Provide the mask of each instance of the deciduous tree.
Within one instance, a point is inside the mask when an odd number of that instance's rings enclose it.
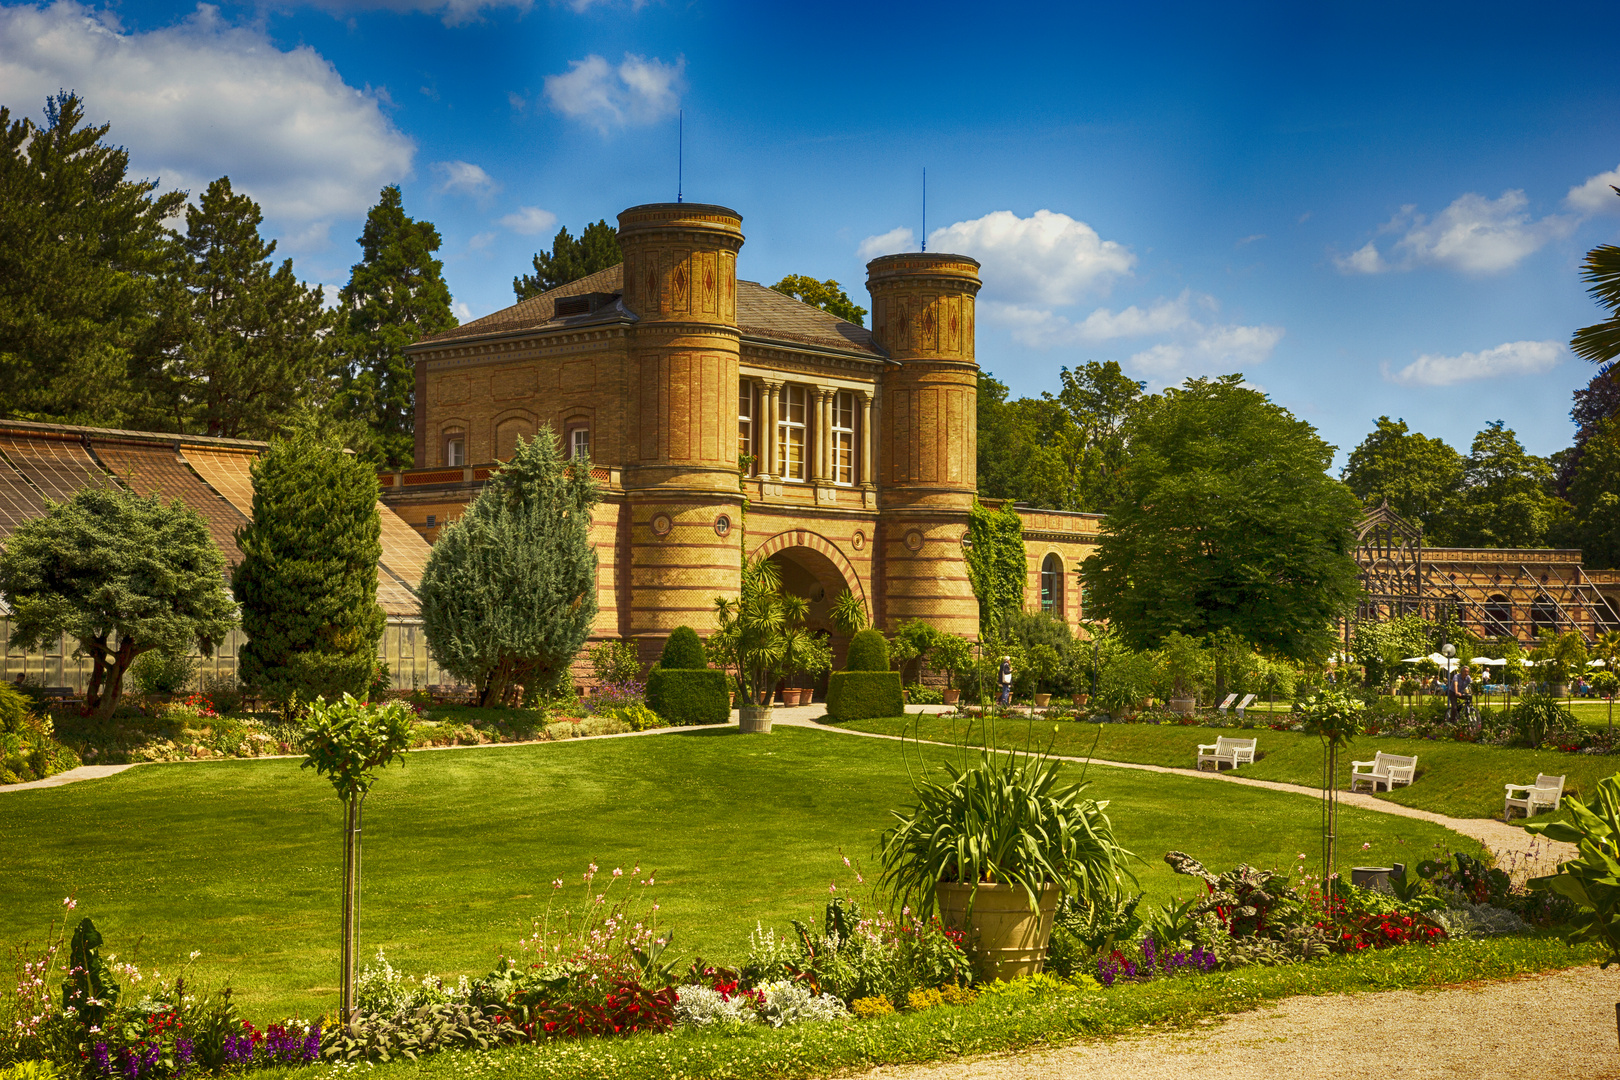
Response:
[[[81,490],[68,502],[50,505],[45,515],[19,524],[0,551],[0,593],[12,610],[11,647],[27,651],[65,633],[93,660],[86,705],[103,718],[111,717],[119,701],[125,673],[136,657],[152,649],[181,654],[195,648],[208,656],[236,623],[224,585],[224,559],[200,516],[177,500],[166,503],[156,496],[144,498],[111,485]]]
[[[421,586],[423,625],[431,653],[443,668],[478,687],[483,705],[501,704],[515,694],[515,687],[550,689],[567,671],[593,626],[597,610],[596,555],[589,539],[590,512],[600,496],[586,459],[563,460],[549,426],[530,442],[520,439],[511,461],[497,471],[460,519],[442,531],[430,555]]]
[[[1441,439],[1409,431],[1406,421],[1380,416],[1374,430],[1351,453],[1340,477],[1366,506],[1373,507],[1387,500],[1393,512],[1424,529],[1426,543],[1446,544],[1450,515],[1462,486],[1465,466],[1463,456]]]
[[[1352,491],[1325,473],[1335,450],[1310,426],[1232,376],[1199,378],[1144,400],[1124,426],[1131,456],[1121,475],[1121,496],[1105,519],[1098,550],[1081,568],[1091,602],[1088,614],[1108,621],[1134,648],[1157,648],[1172,631],[1199,637],[1226,629],[1246,641],[1282,656],[1310,659],[1331,647],[1330,622],[1344,613],[1358,595],[1351,526],[1362,510]]]
[[[1475,436],[1465,467],[1464,481],[1448,533],[1454,545],[1474,547],[1544,547],[1551,531],[1558,527],[1567,509],[1551,492],[1554,471],[1547,459],[1528,453],[1502,421],[1493,421]]]
[[[853,324],[863,325],[868,310],[855,304],[836,280],[830,279],[823,281],[802,275],[788,275],[771,286],[773,290],[825,311]]]
[[[386,618],[376,599],[378,562],[381,553],[376,474],[365,462],[309,435],[299,433],[273,444],[253,465],[253,516],[237,537],[244,558],[233,574],[233,587],[248,640],[238,657],[241,682],[284,704],[321,697],[336,702],[345,692],[363,697],[370,681]]]

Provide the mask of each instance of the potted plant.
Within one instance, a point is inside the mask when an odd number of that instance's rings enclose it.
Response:
[[[959,763],[915,770],[913,806],[894,813],[898,823],[880,839],[884,884],[894,895],[896,907],[909,906],[924,919],[937,911],[944,924],[967,935],[981,979],[1010,979],[1041,972],[1059,897],[1073,896],[1083,908],[1109,902],[1117,895],[1130,853],[1117,845],[1103,803],[1084,797],[1085,783],[1062,785],[1060,763],[1039,752],[996,752],[993,730],[986,730],[985,748],[975,753],[963,749]]]
[[[1160,660],[1172,685],[1169,706],[1170,710],[1182,716],[1190,716],[1195,713],[1197,704],[1192,688],[1207,663],[1207,658],[1201,643],[1196,639],[1178,632],[1172,632],[1166,638],[1160,650]]]
[[[796,659],[792,649],[806,644],[793,635],[802,629],[809,608],[805,598],[783,594],[779,567],[762,556],[743,564],[738,598],[715,597],[714,606],[718,628],[711,640],[719,639],[715,647],[734,670],[743,704],[739,709],[739,725],[744,732],[769,733],[771,724],[771,709],[768,696]]]
[[[1578,630],[1571,630],[1559,635],[1549,630],[1542,630],[1537,646],[1531,656],[1543,673],[1545,680],[1549,683],[1548,694],[1555,698],[1567,698],[1569,694],[1569,683],[1573,673],[1583,668],[1588,658],[1584,638]]]
[[[1029,651],[1029,667],[1035,686],[1033,697],[1034,705],[1039,708],[1048,708],[1051,699],[1050,686],[1062,668],[1062,657],[1052,645],[1042,643],[1034,645]],[[1043,693],[1043,687],[1048,688]]]
[[[972,671],[974,663],[971,644],[964,638],[957,635],[941,633],[929,653],[929,664],[947,675],[947,686],[943,693],[944,704],[955,705],[960,701],[961,689],[958,684],[961,679]]]
[[[832,654],[830,642],[823,636],[799,626],[791,626],[784,630],[783,661],[786,676],[790,678],[801,676],[818,677],[832,668]],[[815,690],[806,687],[783,687],[783,704],[790,707],[812,703]]]

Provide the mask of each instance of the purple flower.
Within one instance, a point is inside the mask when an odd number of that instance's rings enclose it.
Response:
[[[186,1036],[178,1036],[175,1046],[176,1050],[175,1056],[177,1069],[177,1075],[183,1075],[188,1071],[194,1060],[194,1045],[193,1040]]]
[[[91,1052],[91,1056],[95,1067],[95,1073],[99,1076],[107,1076],[111,1074],[112,1070],[107,1044],[103,1042],[95,1044]]]

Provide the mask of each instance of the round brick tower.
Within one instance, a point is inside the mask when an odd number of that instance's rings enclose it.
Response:
[[[706,634],[712,627],[712,598],[737,593],[742,519],[737,469],[737,405],[740,338],[736,322],[736,256],[744,241],[739,213],[723,207],[703,204],[657,203],[632,207],[619,215],[619,241],[624,257],[624,304],[639,318],[629,334],[626,396],[631,429],[637,433],[622,473],[631,511],[630,626],[646,660],[653,658],[672,629],[685,623]]]
[[[978,370],[974,347],[974,301],[980,285],[977,260],[952,254],[916,253],[881,257],[868,264],[874,336],[895,363],[882,373],[878,424],[879,553],[883,563],[882,623],[891,630],[909,618],[921,618],[941,630],[976,639],[978,632],[978,606],[970,585],[962,545],[976,489],[976,394]]]

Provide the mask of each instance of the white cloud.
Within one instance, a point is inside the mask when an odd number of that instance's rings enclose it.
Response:
[[[341,298],[342,285],[336,284],[323,283],[320,287],[322,291],[322,306],[328,310],[338,308]]]
[[[554,111],[593,127],[604,134],[614,128],[652,123],[675,114],[684,88],[684,56],[672,64],[627,53],[621,63],[615,67],[596,54],[571,62],[569,71],[544,77],[545,94]]]
[[[498,190],[500,185],[480,166],[464,161],[434,162],[433,170],[441,177],[440,192],[464,194],[483,199]]]
[[[1421,265],[1439,266],[1472,274],[1487,274],[1510,269],[1552,239],[1569,234],[1575,221],[1555,214],[1535,220],[1526,209],[1529,203],[1523,191],[1510,189],[1493,201],[1473,192],[1462,195],[1432,219],[1416,212],[1415,206],[1405,206],[1377,231],[1403,234],[1385,253],[1372,241],[1348,256],[1334,257],[1339,270],[1348,273],[1376,273],[1392,270],[1408,270]]]
[[[1042,209],[1028,218],[1020,218],[1010,211],[996,211],[974,220],[960,222],[931,232],[928,245],[936,251],[970,255],[981,262],[986,297],[1011,302],[1031,302],[1044,305],[1075,304],[1087,291],[1105,291],[1116,277],[1129,274],[1136,256],[1116,241],[1105,241],[1088,225],[1064,214]]]
[[[417,13],[439,16],[446,26],[457,26],[481,20],[485,11],[512,9],[521,15],[526,13],[532,8],[532,0],[305,0],[306,5],[338,16],[359,11],[387,11],[397,13]],[[278,7],[295,6],[299,0],[284,0]]]
[[[1612,188],[1620,185],[1620,165],[1613,170],[1595,175],[1581,184],[1571,188],[1565,201],[1571,208],[1585,213],[1604,212],[1620,212],[1620,198]]]
[[[476,234],[470,238],[467,245],[469,251],[475,251],[483,249],[493,242],[500,235],[496,232],[491,231]]]
[[[918,247],[914,231],[907,227],[898,227],[885,233],[866,237],[857,248],[857,256],[864,262],[886,255],[917,251]]]
[[[453,310],[459,322],[464,323],[472,321],[474,317],[469,305],[464,302],[457,301],[453,305]]]
[[[62,87],[74,87],[83,98],[89,123],[112,122],[109,140],[130,147],[133,175],[161,177],[165,189],[184,188],[198,194],[212,179],[228,173],[236,190],[253,195],[271,220],[294,224],[365,212],[383,186],[410,175],[415,146],[382,112],[378,93],[348,87],[332,64],[308,45],[282,52],[260,29],[231,26],[208,4],[173,26],[137,33],[123,32],[115,16],[63,0],[48,7],[0,7],[0,100],[36,116],[46,97]]]
[[[520,235],[535,235],[549,228],[557,222],[557,216],[553,213],[535,206],[525,206],[499,219],[498,224]]]
[[[1175,299],[1161,298],[1145,306],[1132,305],[1118,311],[1100,307],[1078,322],[1049,310],[1028,306],[989,302],[984,305],[984,316],[992,322],[1010,326],[1013,340],[1036,349],[1098,345],[1113,341],[1137,338],[1165,338],[1131,355],[1126,363],[1157,386],[1172,384],[1189,375],[1227,373],[1264,363],[1285,334],[1282,327],[1218,322],[1219,303],[1211,296],[1185,291]]]
[[[1385,377],[1398,384],[1412,386],[1445,386],[1475,380],[1544,373],[1557,364],[1564,351],[1563,343],[1556,341],[1520,341],[1507,343],[1478,352],[1467,352],[1452,356],[1424,354],[1392,376],[1385,369]]]

